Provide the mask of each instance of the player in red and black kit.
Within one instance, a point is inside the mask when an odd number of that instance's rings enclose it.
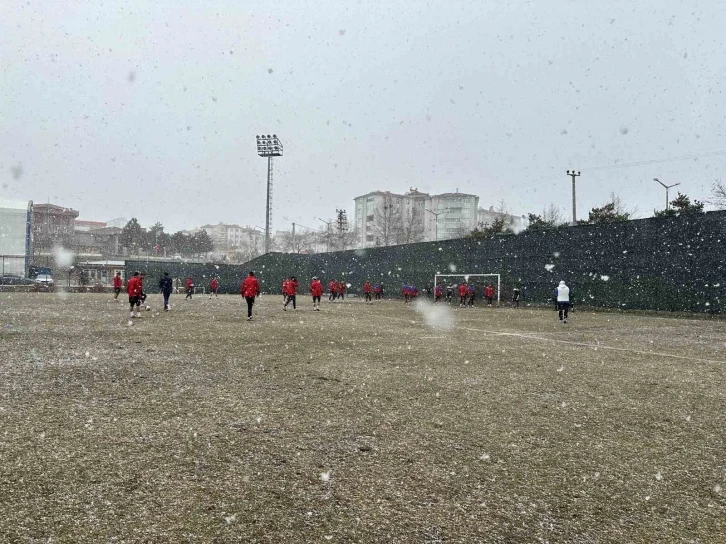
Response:
[[[485,288],[484,293],[484,295],[487,301],[487,303],[488,307],[492,307],[492,304],[495,293],[494,287],[490,284]]]
[[[255,299],[260,293],[260,288],[258,280],[254,276],[254,272],[250,271],[248,276],[241,285],[240,290],[241,295],[244,297],[247,303],[247,320],[252,321],[252,309]]]
[[[338,291],[338,296],[342,302],[343,301],[344,301],[346,286],[345,280],[341,280],[343,281],[338,282],[337,287],[338,285],[337,293]]]
[[[465,307],[467,299],[468,291],[468,287],[466,283],[461,283],[458,288],[458,292],[460,299],[460,307]]]
[[[213,277],[211,281],[209,286],[210,290],[210,299],[211,299],[213,295],[216,299],[218,297],[218,293],[219,283],[216,277]]]
[[[114,302],[118,302],[118,297],[120,293],[123,286],[123,280],[121,277],[121,272],[117,272],[113,278],[114,298]]]
[[[442,289],[441,285],[437,284],[434,289],[434,302],[436,303],[440,302],[442,295]]]
[[[130,311],[130,317],[133,318],[137,317],[135,310],[140,303],[140,298],[142,290],[138,272],[134,272],[133,276],[127,281],[127,292],[129,297]]]
[[[323,286],[317,277],[313,277],[313,278],[310,284],[309,289],[313,299],[314,311],[320,311],[320,303],[323,292]]]
[[[329,288],[329,302],[333,302],[336,300],[338,293],[338,284],[336,279],[330,281],[328,286]]]
[[[373,285],[374,299],[380,302],[382,299],[383,288],[382,284],[378,283],[377,283]]]
[[[286,282],[286,292],[287,298],[283,306],[283,310],[287,311],[287,305],[292,301],[293,310],[297,309],[296,308],[296,292],[299,284],[294,275]]]
[[[372,304],[372,287],[369,281],[366,281],[363,286],[363,290],[365,299],[364,298],[365,303],[370,304]]]
[[[194,290],[194,283],[191,277],[191,276],[186,279],[186,295],[185,300],[190,299],[192,299],[192,297]]]

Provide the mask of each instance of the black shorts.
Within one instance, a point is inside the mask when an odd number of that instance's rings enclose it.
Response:
[[[121,292],[121,288],[117,287],[115,287],[114,290],[115,295],[117,295]]]
[[[316,302],[320,302],[321,300],[321,296],[314,296],[312,297],[313,299],[314,304]]]
[[[557,301],[557,308],[558,310],[562,310],[569,309],[570,305],[570,301],[564,302]]]
[[[140,304],[140,297],[138,296],[129,296],[129,301],[130,305],[135,306]]]

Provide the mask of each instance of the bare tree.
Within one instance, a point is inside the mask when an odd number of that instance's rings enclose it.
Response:
[[[376,246],[388,246],[397,243],[402,227],[400,204],[390,193],[386,193],[383,198],[383,202],[375,209],[374,214],[373,233],[376,239]]]
[[[424,223],[423,212],[424,211],[413,205],[402,214],[400,243],[408,244],[423,241],[424,237]]]
[[[614,211],[616,215],[625,217],[632,218],[638,213],[638,206],[629,207],[625,204],[621,198],[613,192],[611,192],[610,197],[610,203],[612,203]]]
[[[312,253],[316,238],[316,233],[312,231],[305,231],[303,232],[296,232],[294,236],[291,232],[284,232],[278,236],[277,245],[281,251],[289,253]]]
[[[721,179],[718,179],[713,181],[711,195],[707,202],[712,205],[721,210],[726,210],[726,186]]]
[[[542,220],[548,224],[554,226],[562,225],[566,222],[564,218],[563,213],[559,206],[553,203],[551,203],[548,207],[543,210]]]

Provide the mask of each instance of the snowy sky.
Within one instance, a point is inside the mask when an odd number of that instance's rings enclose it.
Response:
[[[726,3],[718,0],[602,2],[593,0],[487,1],[338,0],[94,2],[9,0],[0,9],[0,197],[53,202],[79,209],[83,219],[100,220],[136,216],[144,226],[160,220],[170,231],[218,221],[264,226],[265,160],[256,156],[255,134],[278,133],[286,154],[275,165],[273,229],[285,229],[294,221],[315,229],[340,206],[352,213],[354,196],[373,190],[463,191],[478,194],[485,208],[503,198],[513,213],[537,212],[553,201],[570,213],[570,167],[579,169],[578,215],[606,201],[613,190],[645,216],[664,203],[664,190],[651,179],[673,183],[693,197],[704,198],[726,163],[724,88],[726,81]]]

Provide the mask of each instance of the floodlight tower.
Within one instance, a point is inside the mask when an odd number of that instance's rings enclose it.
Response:
[[[271,135],[256,136],[257,144],[257,151],[259,156],[268,158],[267,185],[266,214],[265,237],[265,253],[269,253],[270,249],[270,232],[272,216],[273,157],[281,157],[283,153],[283,147],[281,142],[275,134]]]

